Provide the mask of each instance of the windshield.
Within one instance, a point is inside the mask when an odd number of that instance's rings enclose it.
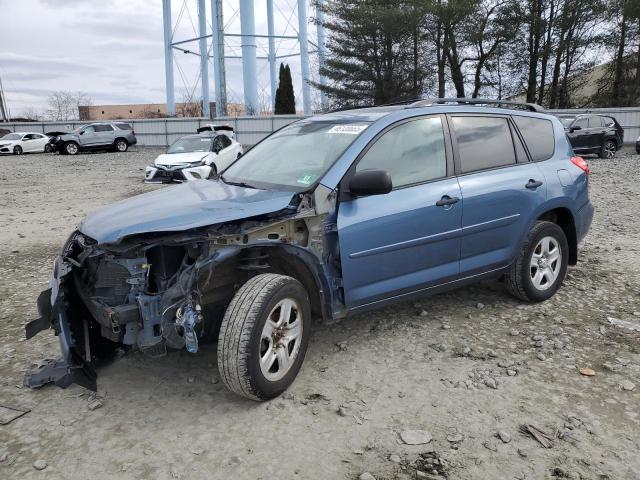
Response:
[[[212,151],[212,138],[208,137],[184,137],[173,143],[169,148],[167,152],[169,154],[173,154],[195,152],[208,152]]]
[[[355,121],[345,122],[313,121],[303,120],[282,129],[256,145],[223,172],[222,180],[228,183],[237,183],[258,188],[300,191],[305,190],[319,179],[357,137],[369,126],[369,122]]]
[[[569,127],[576,117],[572,116],[563,116],[559,118],[564,127]]]
[[[2,140],[20,140],[22,137],[22,135],[20,134],[11,133],[13,134],[8,134],[2,137]]]

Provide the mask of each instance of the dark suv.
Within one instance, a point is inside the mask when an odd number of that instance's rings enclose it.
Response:
[[[563,125],[574,151],[579,154],[597,154],[602,158],[613,158],[618,150],[622,147],[623,143],[624,130],[615,118],[606,115],[586,114],[578,115],[560,115],[559,118]]]
[[[95,364],[118,348],[136,348],[153,358],[167,353],[167,348],[198,352],[200,342],[217,340],[218,369],[225,385],[238,394],[257,400],[278,397],[293,381],[302,364],[311,336],[311,316],[336,319],[488,278],[503,278],[508,292],[525,302],[547,301],[560,287],[569,266],[578,262],[578,244],[587,233],[594,213],[588,196],[589,166],[573,153],[560,121],[534,105],[476,99],[435,99],[408,104],[341,111],[299,120],[277,131],[254,146],[212,180],[199,179],[127,199],[88,215],[62,248],[50,279],[50,287],[37,299],[41,317],[26,325],[26,338],[51,327],[59,337],[63,358],[41,366],[25,379],[30,388],[52,382],[64,387],[73,382],[96,389]]]
[[[53,151],[57,151],[63,154],[74,155],[81,151],[96,150],[114,150],[120,152],[126,152],[129,146],[137,144],[135,132],[129,123],[121,122],[112,122],[104,123],[94,123],[83,126],[69,133],[52,136],[50,143]]]

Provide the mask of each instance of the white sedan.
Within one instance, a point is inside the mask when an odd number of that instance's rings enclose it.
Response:
[[[50,138],[47,136],[40,133],[30,132],[16,132],[14,133],[10,133],[0,138],[0,154],[12,154],[19,155],[23,153],[40,153],[45,152],[47,153],[51,151]]]
[[[235,140],[233,132],[222,131],[218,132],[203,132],[198,134],[183,136],[170,146],[166,153],[158,156],[153,165],[146,167],[145,183],[180,183],[191,180],[212,178],[219,172],[225,169],[241,156],[243,152],[242,145]]]

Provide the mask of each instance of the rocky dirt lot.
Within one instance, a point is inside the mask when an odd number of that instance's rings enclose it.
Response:
[[[592,230],[582,246],[578,267],[571,267],[565,284],[552,300],[536,305],[521,304],[507,295],[499,282],[489,282],[414,302],[402,303],[329,325],[316,323],[307,359],[296,382],[282,398],[260,404],[231,395],[219,381],[214,345],[194,355],[176,351],[161,359],[148,359],[135,351],[100,369],[98,397],[75,385],[66,390],[49,387],[34,391],[22,387],[22,376],[32,363],[59,355],[56,337],[45,331],[29,342],[23,341],[23,324],[36,316],[35,298],[45,288],[54,255],[84,214],[97,207],[156,187],[142,185],[143,168],[159,152],[140,150],[123,154],[85,154],[73,158],[54,155],[0,157],[0,323],[0,422],[8,418],[7,406],[31,409],[26,415],[0,428],[0,478],[267,479],[415,479],[640,479],[640,167],[640,155],[622,154],[615,160],[590,159],[592,195],[597,210]],[[549,434],[548,449],[520,428],[529,424]],[[582,368],[593,369],[593,377],[580,374]]]

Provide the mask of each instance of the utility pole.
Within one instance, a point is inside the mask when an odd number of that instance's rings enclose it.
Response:
[[[3,122],[8,122],[9,120],[9,113],[6,104],[5,96],[1,78],[0,76],[0,117]]]

